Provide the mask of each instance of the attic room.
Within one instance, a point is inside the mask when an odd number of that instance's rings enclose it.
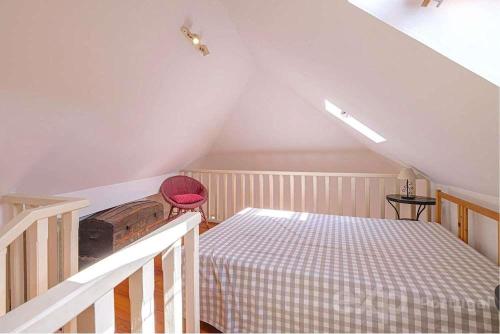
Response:
[[[499,194],[500,134],[500,2],[496,0],[138,0],[0,0],[0,332],[189,333],[397,333],[499,333],[500,247]]]

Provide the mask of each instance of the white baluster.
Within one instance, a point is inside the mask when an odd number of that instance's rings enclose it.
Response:
[[[269,175],[269,208],[272,209],[273,209],[274,205],[274,177],[273,175]]]
[[[325,176],[325,210],[328,215],[330,212],[330,178],[327,176]]]
[[[314,213],[318,213],[317,202],[318,196],[317,181],[317,177],[315,174],[313,177],[312,183],[313,181],[313,211]]]
[[[7,248],[5,248],[0,250],[0,316],[4,315],[7,311]]]
[[[370,217],[370,178],[365,178],[365,187],[364,191],[365,199],[365,217]]]
[[[351,214],[352,216],[356,216],[356,179],[355,177],[351,177]]]
[[[191,333],[200,333],[200,328],[199,291],[199,256],[198,243],[199,237],[198,226],[197,226],[187,233],[184,238],[185,254],[185,261],[186,265],[185,272],[186,310],[186,332]]]
[[[338,215],[342,215],[343,213],[343,181],[342,177],[338,177],[337,180],[337,213]]]
[[[10,257],[10,275],[11,309],[13,309],[25,302],[25,263],[24,234],[22,234],[10,244],[9,259]],[[23,205],[17,204],[13,206],[15,216],[23,211]]]
[[[155,333],[154,288],[154,259],[147,263],[129,277],[129,294],[130,304],[131,326],[131,333]]]
[[[305,206],[306,202],[305,197],[305,176],[303,175],[301,175],[301,208],[302,212],[304,212],[306,211]]]
[[[181,266],[182,260],[181,256],[182,254],[181,241],[179,238],[168,250],[163,253],[162,258],[163,279],[164,297],[163,295],[165,333],[182,333],[183,320],[182,291],[182,270]]]
[[[91,306],[82,312],[78,317],[78,332],[89,333],[101,333],[110,334],[115,332],[114,296],[114,290],[112,289],[100,298]]]
[[[63,279],[67,279],[78,272],[78,239],[79,219],[78,210],[62,214],[61,231],[62,239],[63,257],[62,261],[63,269]],[[63,328],[63,332],[72,333],[77,331],[77,327],[76,318],[66,324]]]
[[[386,203],[385,194],[385,179],[383,178],[379,178],[379,191],[380,209],[380,216],[381,218],[385,218],[385,207]]]
[[[33,223],[26,231],[27,267],[27,298],[29,300],[47,291],[48,287],[48,249],[47,245],[48,233],[48,219],[44,218]]]

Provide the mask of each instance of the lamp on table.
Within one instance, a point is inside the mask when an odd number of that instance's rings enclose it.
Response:
[[[415,187],[414,183],[415,183],[416,176],[412,169],[413,168],[403,168],[399,174],[398,179],[407,181],[406,182],[406,184],[402,187],[401,191],[402,193],[402,197],[406,199],[411,199],[415,198]]]

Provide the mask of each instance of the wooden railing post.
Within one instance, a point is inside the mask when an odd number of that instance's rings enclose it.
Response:
[[[284,206],[284,180],[283,175],[279,175],[279,209],[282,210],[283,210]]]
[[[327,175],[324,179],[325,185],[325,212],[328,214],[330,214],[330,179]]]
[[[317,180],[317,176],[313,176],[312,178],[312,182],[313,200],[313,212],[316,213],[318,212],[318,204],[317,206],[318,201],[318,197]]]
[[[464,226],[463,233],[464,237],[463,239],[466,244],[470,243],[469,242],[469,208],[468,210],[465,206],[463,209],[463,216],[462,223]]]
[[[458,225],[457,233],[457,237],[462,240],[463,240],[463,233],[462,228],[463,230],[462,217],[462,207],[461,205],[457,205],[457,227]]]
[[[211,209],[213,200],[212,197],[212,186],[211,188],[212,183],[211,178],[212,180],[212,175],[210,172],[208,175],[208,182],[207,187],[208,192],[207,207],[207,213],[206,211],[207,216],[207,220],[211,221],[212,213]]]
[[[25,302],[25,255],[24,234],[22,234],[10,244],[10,250],[9,255],[10,259],[10,293],[11,309],[13,309]],[[22,212],[23,206],[19,204],[13,204],[14,216]]]
[[[254,196],[255,198],[254,189],[254,175],[252,174],[250,175],[249,176],[249,180],[250,194],[249,192],[250,198],[250,207],[254,208]]]
[[[269,188],[269,209],[273,209],[274,207],[274,175],[270,174],[269,176],[268,174]]]
[[[154,260],[151,260],[140,269],[131,275],[129,279],[130,316],[131,318],[131,333],[155,333],[155,320],[154,297]]]
[[[93,305],[89,307],[80,314],[78,318],[78,332],[89,333],[114,333],[115,331],[114,297],[114,290],[112,289],[96,301]]]
[[[48,282],[49,288],[56,285],[59,281],[59,275],[60,271],[59,264],[59,246],[60,242],[58,232],[58,216],[53,216],[48,218]]]
[[[243,210],[246,206],[246,176],[245,174],[241,174],[240,176],[241,180],[241,206]]]
[[[199,233],[199,227],[197,226],[187,233],[184,238],[185,252],[185,262],[186,266],[185,271],[186,311],[186,333],[200,333],[200,328],[199,291],[199,253],[198,249]]]
[[[182,333],[183,319],[182,284],[182,271],[181,266],[182,260],[181,253],[181,240],[179,239],[166,251],[162,255],[163,284],[164,321],[165,333]]]
[[[371,216],[370,200],[370,182],[372,181],[368,177],[364,179],[365,183],[364,185],[365,187],[364,191],[365,203],[365,217],[369,217]]]
[[[233,214],[236,214],[237,210],[236,201],[237,196],[236,198],[237,187],[236,174],[232,173],[232,196],[233,200],[232,204],[233,210]]]
[[[223,218],[224,220],[228,218],[229,217],[228,206],[228,174],[224,174],[224,214]]]
[[[215,215],[214,213],[215,219],[216,221],[220,221],[220,213],[219,215],[220,207],[220,174],[216,174],[216,187],[215,206]]]
[[[63,251],[63,279],[66,279],[78,272],[78,238],[79,218],[78,211],[74,211],[62,214],[62,223],[61,228]],[[63,327],[63,331],[72,333],[77,331],[77,327],[76,318],[75,318]]]
[[[37,221],[28,228],[26,232],[26,243],[27,253],[26,257],[27,263],[27,299],[29,300],[47,291],[48,287],[48,247],[47,243],[48,235],[48,219],[44,218]]]
[[[351,190],[350,188],[351,194],[351,214],[352,216],[356,216],[356,179],[355,177],[351,177]]]
[[[342,215],[343,213],[343,200],[342,202],[343,194],[343,190],[342,177],[338,177],[337,180],[337,215]]]
[[[259,194],[260,208],[264,208],[264,187],[263,176],[261,173],[259,176]]]
[[[305,184],[306,184],[305,180],[305,176],[303,175],[302,174],[300,178],[301,184],[301,209],[304,213],[306,210],[306,197]]]
[[[385,207],[386,203],[385,192],[385,179],[381,178],[379,180],[379,184],[380,210],[380,217],[383,219],[385,219]]]
[[[0,249],[0,316],[6,313],[7,311],[7,248],[3,248],[5,249]]]
[[[436,189],[436,223],[441,224],[442,214],[442,202],[441,195],[442,191],[438,189],[437,191]]]

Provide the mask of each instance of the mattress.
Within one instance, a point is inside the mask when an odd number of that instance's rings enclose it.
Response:
[[[327,215],[258,209],[246,209],[200,236],[200,319],[225,332],[499,332],[499,314],[494,305],[494,289],[499,280],[498,267],[458,239],[440,225],[433,223]]]

